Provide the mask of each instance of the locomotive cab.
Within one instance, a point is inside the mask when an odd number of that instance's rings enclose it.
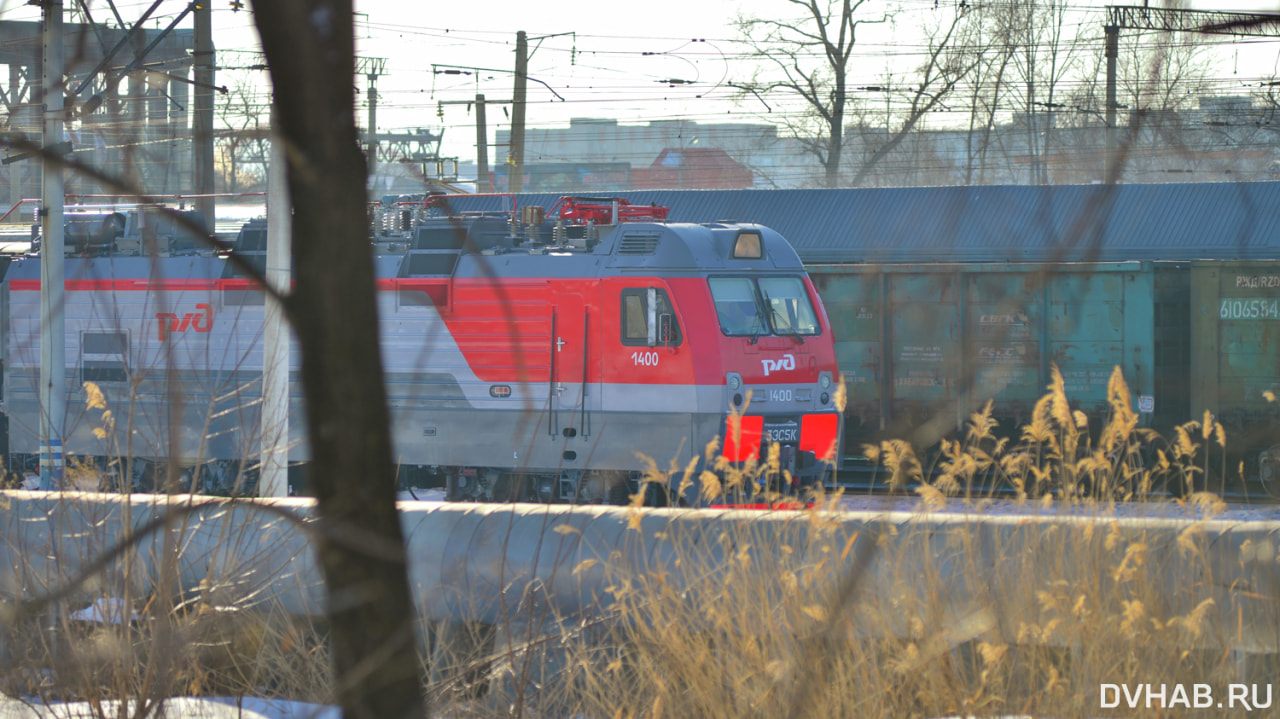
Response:
[[[682,467],[694,467],[693,479],[704,469],[751,478],[738,487],[753,495],[758,488],[792,493],[830,477],[837,463],[841,418],[836,399],[838,373],[831,328],[814,287],[790,244],[775,232],[759,225],[725,222],[709,224],[623,225],[601,241],[601,250],[613,252],[610,268],[619,274],[622,344],[640,348],[623,354],[624,362],[611,364],[605,350],[605,387],[622,382],[645,385],[645,401],[631,403],[637,412],[668,407],[690,407],[686,434],[678,439],[671,428],[653,434],[637,449],[648,450],[660,467],[670,461]],[[686,484],[678,499],[691,505],[704,500],[697,481]],[[605,316],[612,314],[606,298]],[[774,470],[766,470],[772,456]]]
[[[438,281],[415,272],[412,250],[396,286],[403,292],[420,282],[433,284],[433,298],[449,298],[407,311],[402,302],[394,312],[439,315],[462,395],[480,398],[454,414],[455,420],[433,424],[432,440],[403,436],[403,445],[422,450],[420,462],[462,468],[471,474],[455,473],[459,497],[487,499],[486,471],[504,486],[519,483],[516,495],[544,499],[603,501],[634,493],[649,466],[690,469],[675,473],[667,500],[692,505],[707,501],[696,480],[704,470],[752,476],[750,494],[768,480],[773,489],[793,492],[830,475],[835,460],[841,413],[835,407],[836,361],[829,322],[795,250],[778,234],[762,225],[667,223],[662,208],[572,202],[561,207],[553,226],[547,215],[512,212],[509,240],[499,245],[460,247],[457,263],[441,273]],[[511,435],[510,450],[492,452],[492,435]],[[545,224],[516,227],[513,217],[531,217]],[[770,478],[761,469],[773,455],[777,467]],[[565,216],[586,218],[586,224],[565,225]],[[617,477],[626,476],[626,491],[618,489]],[[407,349],[394,355],[409,358],[417,355]]]
[[[835,399],[837,373],[831,330],[817,294],[789,244],[766,227],[742,226],[729,229],[719,243],[727,260],[706,277],[724,377],[721,459],[735,469],[757,469],[759,484],[773,490],[792,491],[820,481],[837,467],[840,418]],[[763,470],[772,456],[778,472]]]

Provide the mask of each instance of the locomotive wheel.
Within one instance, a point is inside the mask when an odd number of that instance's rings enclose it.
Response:
[[[128,465],[131,473],[129,492],[154,493],[158,491],[160,483],[158,479],[159,475],[157,468],[151,461],[141,458],[136,458]]]
[[[461,494],[459,484],[459,479],[458,472],[455,470],[446,472],[446,501],[453,502],[461,501]]]
[[[631,491],[625,473],[618,472],[617,481],[609,487],[606,502],[611,505],[618,506],[624,506],[630,504],[631,498]]]
[[[625,472],[614,470],[594,470],[583,474],[579,482],[577,495],[574,499],[574,503],[581,504],[607,504],[618,505],[627,504],[629,500],[629,494],[627,486],[627,476]]]
[[[645,498],[643,504],[649,507],[665,507],[670,506],[670,490],[664,485],[653,482],[649,482],[644,485]]]
[[[550,504],[556,502],[558,498],[557,486],[557,478],[546,475],[537,475],[530,478],[533,486],[532,501],[536,503]]]
[[[516,474],[500,473],[494,481],[492,492],[493,502],[517,502],[524,501],[525,497],[524,487],[525,483],[523,475]]]

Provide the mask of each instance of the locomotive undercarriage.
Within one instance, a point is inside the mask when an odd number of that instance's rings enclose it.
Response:
[[[446,497],[449,501],[562,503],[623,505],[629,503],[633,494],[640,491],[641,474],[617,470],[564,470],[557,473],[513,471],[493,468],[451,468],[444,470]]]
[[[64,482],[68,489],[122,493],[192,493],[219,496],[253,496],[257,494],[258,470],[256,465],[247,465],[237,460],[217,459],[197,464],[176,463],[171,467],[166,460],[158,458],[128,458],[67,454],[64,466]],[[18,453],[9,456],[7,464],[8,485],[23,488],[37,488],[39,481],[39,456],[34,454]],[[290,485],[302,484],[303,466],[290,467]]]
[[[444,471],[446,500],[450,501],[473,502],[517,502],[606,505],[622,506],[635,503],[637,493],[645,493],[640,503],[645,506],[697,506],[707,504],[754,504],[781,496],[797,496],[818,481],[815,477],[798,478],[789,468],[785,472],[765,473],[736,485],[736,489],[725,489],[725,494],[710,498],[700,498],[697,483],[681,492],[679,487],[646,482],[644,473],[618,470],[566,470],[559,473],[517,472],[492,468],[452,468]]]

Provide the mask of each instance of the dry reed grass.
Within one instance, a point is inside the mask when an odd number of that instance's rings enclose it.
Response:
[[[611,607],[603,618],[558,625],[557,633],[506,644],[548,671],[496,686],[480,714],[658,719],[662,717],[776,717],[1109,716],[1118,711],[1100,706],[1100,684],[1210,686],[1221,699],[1229,682],[1267,682],[1274,655],[1250,656],[1232,650],[1246,630],[1223,621],[1254,599],[1272,605],[1277,597],[1226,595],[1212,578],[1224,568],[1199,529],[1224,506],[1203,488],[1211,471],[1208,451],[1225,449],[1224,432],[1211,417],[1183,424],[1170,442],[1141,427],[1119,370],[1109,385],[1111,414],[1099,428],[1071,409],[1056,367],[1052,382],[1018,438],[995,437],[990,404],[972,416],[962,437],[944,442],[933,472],[927,473],[909,443],[893,441],[866,449],[894,485],[912,487],[923,500],[916,514],[854,524],[835,521],[839,495],[814,494],[810,509],[758,522],[669,525],[643,565],[618,561],[607,566]],[[649,482],[696,488],[705,502],[744,492],[773,499],[761,479],[782,473],[775,453],[757,465],[716,464],[717,473],[693,477],[694,466],[649,469]],[[1175,481],[1194,491],[1180,503],[1193,515],[1171,536],[1114,523],[1114,501],[1139,498]],[[977,488],[1012,487],[1015,502],[1041,514],[1055,506],[1089,522],[988,524],[978,521],[994,504]],[[1236,710],[1157,703],[1153,716],[1228,716]],[[644,542],[640,493],[630,511],[635,542]],[[715,465],[718,444],[711,445],[706,460]],[[959,520],[936,522],[943,509]]]
[[[0,693],[36,702],[65,701],[87,702],[94,717],[138,718],[162,714],[165,700],[172,697],[249,696],[326,703],[332,700],[330,664],[322,622],[292,614],[260,589],[258,580],[238,574],[280,565],[261,542],[235,521],[224,521],[216,537],[200,537],[191,517],[202,512],[232,511],[231,506],[204,505],[175,494],[158,505],[125,497],[99,507],[60,496],[58,511],[34,509],[9,524],[40,518],[43,510],[60,517],[47,535],[12,532],[4,549],[22,586],[5,588],[19,596],[62,596],[33,616],[24,611],[0,611],[9,621],[0,626]],[[105,462],[68,461],[67,487],[89,491],[130,488],[130,458],[112,442]],[[135,536],[143,519],[158,517],[154,533],[78,585],[66,583],[78,573],[85,573],[116,542]],[[115,420],[97,385],[85,383],[86,409],[97,413],[96,436],[108,440]],[[208,563],[197,587],[179,575],[192,572],[191,559],[182,553],[200,542],[216,544],[222,552]],[[39,547],[23,546],[22,541],[34,541]]]
[[[1227,683],[1246,680],[1247,663],[1229,649],[1234,632],[1215,621],[1217,603],[1206,587],[1185,587],[1188,597],[1170,597],[1168,557],[1156,557],[1150,539],[1092,525],[985,532],[965,523],[940,528],[922,517],[848,530],[816,511],[796,518],[792,531],[764,532],[742,529],[717,535],[672,537],[672,573],[678,564],[707,566],[707,574],[688,586],[652,566],[642,573],[622,565],[612,568],[614,608],[608,631],[570,641],[560,686],[569,691],[530,716],[555,716],[565,708],[589,717],[870,717],[1012,716],[1096,717],[1102,715],[1098,694],[1101,683],[1212,684],[1223,697]],[[1173,559],[1210,574],[1210,558],[1191,536]],[[848,560],[860,551],[875,555],[865,564]]]
[[[1099,428],[1071,409],[1055,368],[1052,385],[1017,438],[996,437],[990,405],[973,414],[963,436],[945,442],[929,473],[908,443],[888,442],[867,449],[893,484],[911,488],[923,499],[916,513],[849,523],[836,514],[840,494],[813,493],[807,510],[761,513],[757,522],[670,521],[654,531],[642,490],[634,499],[627,542],[648,547],[643,564],[621,560],[633,555],[622,545],[605,566],[608,607],[590,618],[514,614],[505,626],[423,622],[424,681],[437,717],[509,716],[659,719],[665,717],[779,717],[1108,716],[1098,697],[1100,684],[1211,684],[1219,697],[1229,682],[1270,681],[1273,657],[1251,658],[1232,650],[1245,630],[1221,619],[1236,607],[1214,579],[1224,564],[1191,518],[1172,536],[1110,522],[1115,500],[1133,498],[1176,480],[1202,490],[1211,470],[1208,449],[1221,452],[1227,439],[1212,418],[1183,425],[1169,443],[1139,426],[1120,373],[1110,382],[1111,414]],[[85,625],[71,621],[65,609],[6,629],[0,686],[6,693],[45,698],[85,698],[109,715],[108,699],[231,694],[328,702],[331,684],[322,626],[274,613],[238,612],[191,599],[129,596],[126,582],[115,591],[140,618],[132,623]],[[785,476],[776,454],[742,467],[721,462],[714,442],[705,455],[716,471],[695,476],[695,464],[661,470],[652,462],[647,481],[698,493],[703,502],[743,496],[781,500],[766,480]],[[1079,522],[977,522],[994,505],[979,488],[1006,485],[1028,509],[1066,507]],[[1215,496],[1199,491],[1181,502],[1204,521],[1223,507]],[[1227,716],[1230,710],[1174,707],[1152,716]],[[1275,604],[1267,587],[1252,587],[1260,602]]]

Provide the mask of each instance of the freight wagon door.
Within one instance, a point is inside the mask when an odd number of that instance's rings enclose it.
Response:
[[[552,362],[550,434],[554,437],[589,437],[591,432],[590,391],[587,374],[591,345],[598,330],[590,314],[586,287],[569,287],[559,290],[553,300]]]
[[[1241,452],[1251,464],[1257,453],[1280,442],[1275,396],[1280,395],[1280,261],[1229,261],[1225,262],[1197,262],[1192,264],[1191,311],[1192,378],[1191,389],[1191,419],[1196,419],[1207,409],[1225,429],[1228,451]]]
[[[959,305],[959,278],[956,273],[939,269],[932,272],[886,272],[887,328],[885,343],[886,365],[884,395],[891,398],[886,414],[887,427],[891,434],[902,436],[938,416],[949,408],[948,402],[957,398],[961,350],[959,339],[961,311]]]

